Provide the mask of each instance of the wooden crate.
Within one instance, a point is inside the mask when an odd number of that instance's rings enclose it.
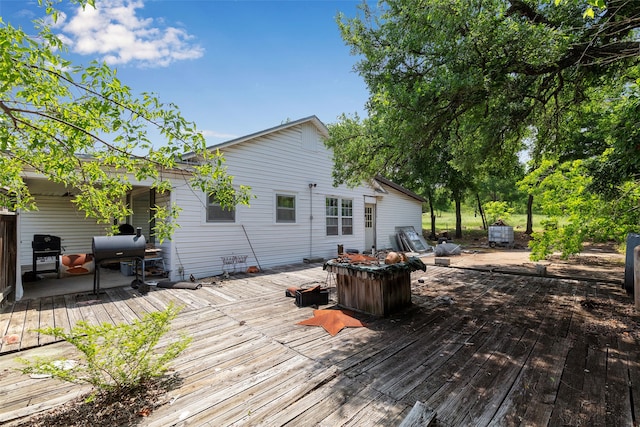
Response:
[[[411,282],[409,270],[387,269],[381,269],[375,272],[344,266],[332,266],[330,270],[336,274],[336,288],[338,304],[343,307],[379,316],[386,316],[411,304]]]
[[[295,302],[298,307],[304,307],[314,305],[327,305],[329,298],[329,290],[306,291],[302,290],[297,290],[295,293]]]

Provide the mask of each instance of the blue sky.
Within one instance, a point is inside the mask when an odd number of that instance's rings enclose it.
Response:
[[[352,56],[340,36],[334,17],[341,11],[348,17],[355,17],[360,0],[325,1],[319,0],[96,0],[97,10],[82,11],[66,2],[61,5],[64,13],[54,29],[69,45],[72,60],[77,63],[85,63],[93,59],[105,60],[118,70],[118,77],[136,93],[145,91],[156,93],[164,103],[176,103],[185,117],[195,122],[205,135],[210,145],[279,125],[289,119],[293,120],[315,114],[326,123],[333,123],[341,113],[366,115],[365,106],[368,96],[364,82],[352,69],[358,58]],[[0,0],[0,17],[13,26],[31,27],[31,20],[43,16],[44,12],[33,0]]]

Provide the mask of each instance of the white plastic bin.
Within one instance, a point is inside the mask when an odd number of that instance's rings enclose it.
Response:
[[[498,244],[503,245],[513,246],[514,242],[514,236],[513,227],[509,226],[489,226],[489,233],[488,238],[489,244],[492,248]]]
[[[120,262],[120,268],[121,274],[125,275],[126,276],[133,276],[134,274],[134,267],[132,262]]]

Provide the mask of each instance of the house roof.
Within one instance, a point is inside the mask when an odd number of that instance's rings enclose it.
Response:
[[[221,149],[238,144],[269,134],[281,131],[307,122],[312,123],[325,138],[329,136],[328,128],[324,124],[317,116],[313,115],[293,121],[286,122],[280,125],[263,130],[244,136],[220,143],[207,147],[208,150]],[[183,155],[183,159],[187,160],[195,156],[195,153],[188,153]]]
[[[411,191],[385,178],[379,175],[373,179],[377,182],[392,188],[400,192],[421,202],[426,202],[426,199]]]
[[[277,132],[303,124],[308,122],[314,125],[324,138],[329,138],[329,131],[325,124],[316,116],[312,115],[304,118],[289,122],[244,136],[210,146],[207,147],[208,150],[221,149],[232,146],[266,135]],[[385,185],[394,189],[421,202],[427,202],[424,198],[409,190],[381,176],[376,176],[374,179],[377,183]],[[194,157],[196,153],[188,153],[183,156],[184,161]]]

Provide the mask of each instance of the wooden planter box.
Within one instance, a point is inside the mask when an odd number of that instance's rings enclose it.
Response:
[[[409,269],[386,268],[382,266],[375,268],[362,268],[357,266],[325,264],[325,269],[336,274],[336,287],[338,304],[343,307],[379,316],[386,316],[411,304],[411,282]]]

